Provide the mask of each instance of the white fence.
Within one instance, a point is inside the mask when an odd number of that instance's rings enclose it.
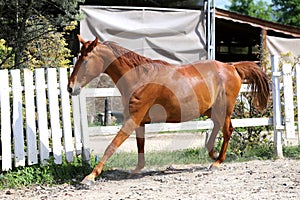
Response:
[[[62,163],[62,155],[65,154],[66,160],[70,162],[73,160],[75,153],[80,153],[82,149],[82,143],[80,121],[80,113],[78,104],[75,103],[80,101],[75,97],[73,100],[73,114],[74,124],[72,129],[71,112],[69,95],[66,89],[68,78],[68,71],[64,68],[59,69],[58,71],[55,68],[37,69],[34,72],[28,69],[20,70],[0,70],[0,78],[1,82],[0,86],[1,126],[1,147],[2,171],[11,169],[14,163],[15,167],[35,164],[39,162],[45,163],[49,156],[53,154],[55,163]]]
[[[59,69],[49,68],[47,69],[37,69],[33,72],[27,69],[21,70],[0,70],[0,98],[1,114],[0,118],[1,132],[0,155],[2,170],[5,171],[15,167],[35,164],[39,162],[45,163],[49,156],[53,155],[55,163],[62,163],[63,153],[68,162],[72,161],[75,155],[81,153],[84,160],[89,160],[90,153],[89,144],[89,135],[111,133],[117,132],[121,126],[116,126],[88,127],[86,105],[86,97],[95,97],[120,96],[119,92],[114,88],[85,89],[78,97],[72,97],[72,102],[66,89],[69,71],[64,68]],[[292,139],[296,139],[294,120],[294,106],[293,101],[294,93],[291,86],[293,84],[291,67],[288,63],[283,66],[283,73],[278,71],[278,59],[273,58],[273,96],[274,118],[259,118],[233,119],[232,123],[234,127],[246,127],[253,126],[274,125],[275,152],[282,157],[282,132],[285,131],[286,138]],[[175,131],[184,130],[211,129],[213,125],[210,119],[205,121],[193,121],[175,124],[166,123],[154,124],[150,124],[146,126],[146,132]],[[280,102],[280,91],[281,87],[279,79],[283,74],[285,103]],[[300,75],[297,75],[297,98],[300,97]],[[285,104],[285,118],[281,117],[281,104]],[[247,87],[241,88],[241,92],[247,92]],[[298,115],[299,117],[299,101],[297,101]],[[296,66],[296,72],[299,73],[299,66]],[[298,126],[300,125],[298,117]]]

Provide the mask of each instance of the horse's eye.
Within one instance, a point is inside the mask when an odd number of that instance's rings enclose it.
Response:
[[[88,60],[83,60],[82,64],[87,64]]]

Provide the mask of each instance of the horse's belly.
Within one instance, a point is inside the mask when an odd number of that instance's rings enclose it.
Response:
[[[188,121],[194,119],[198,117],[211,107],[211,96],[207,87],[199,87],[194,88],[190,86],[193,84],[183,84],[172,87],[165,87],[160,86],[159,92],[154,94],[156,100],[150,108],[146,116],[147,122],[179,122]]]
[[[195,99],[191,99],[188,101],[183,101],[181,102],[177,100],[173,100],[169,99],[170,100],[165,100],[162,102],[157,102],[156,104],[152,105],[150,109],[149,110],[148,115],[147,117],[149,122],[173,122],[171,123],[188,121],[196,118],[200,116],[204,111],[208,109],[207,106],[199,105],[199,102]]]

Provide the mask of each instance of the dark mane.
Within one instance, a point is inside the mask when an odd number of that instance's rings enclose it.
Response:
[[[130,50],[123,47],[122,47],[115,42],[110,41],[106,41],[102,43],[107,46],[112,49],[112,50],[115,55],[121,62],[125,62],[125,63],[133,68],[138,66],[151,65],[155,66],[160,64],[161,65],[171,65],[168,62],[160,60],[153,60],[151,59],[138,54]]]

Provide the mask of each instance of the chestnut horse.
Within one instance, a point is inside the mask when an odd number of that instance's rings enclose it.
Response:
[[[191,120],[202,115],[206,115],[212,119],[214,126],[211,135],[206,144],[210,157],[215,160],[211,165],[211,168],[219,168],[220,164],[225,160],[228,143],[232,133],[233,129],[231,122],[231,116],[242,82],[249,83],[252,89],[256,107],[262,111],[267,105],[269,94],[269,85],[267,75],[253,62],[241,62],[230,64],[210,60],[200,61],[190,64],[175,66],[164,61],[147,58],[120,46],[113,42],[98,42],[97,38],[93,41],[86,41],[78,34],[78,39],[82,43],[81,54],[69,79],[68,88],[68,92],[72,95],[78,95],[81,89],[93,79],[103,73],[108,74],[115,83],[121,94],[124,107],[124,124],[105,151],[101,160],[93,170],[82,182],[88,184],[92,183],[96,177],[100,174],[106,161],[131,134],[135,129],[137,142],[138,156],[138,163],[133,173],[138,173],[145,165],[144,153],[145,131],[145,124],[152,122],[171,122],[173,123]],[[223,143],[219,155],[214,149],[214,141],[221,126],[223,134]]]

